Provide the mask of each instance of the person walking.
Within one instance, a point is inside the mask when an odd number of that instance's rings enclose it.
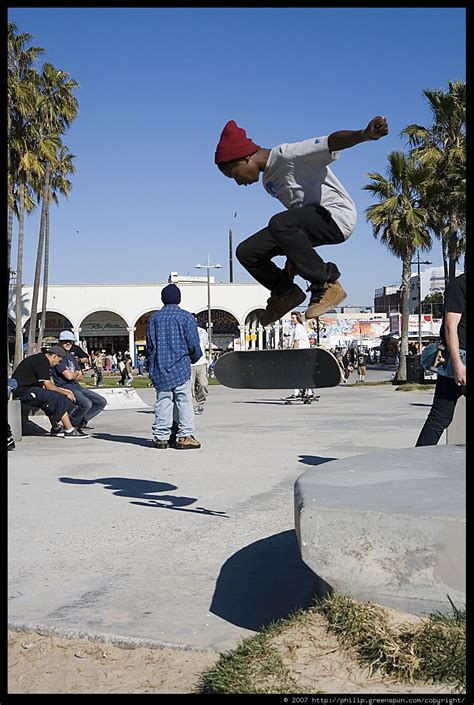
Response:
[[[457,402],[461,395],[466,396],[466,346],[467,342],[466,329],[466,280],[464,273],[450,281],[445,291],[443,319],[440,330],[440,340],[445,347],[444,356],[448,361],[443,366],[445,374],[438,373],[433,401],[430,411],[417,440],[416,446],[436,445],[443,432],[450,424],[453,418]]]
[[[361,349],[357,354],[358,381],[360,383],[365,382],[366,368],[367,362],[367,356]]]
[[[200,416],[204,411],[204,407],[208,394],[208,378],[207,367],[206,348],[209,349],[209,338],[207,333],[202,327],[198,326],[198,332],[202,354],[198,361],[191,365],[192,373],[192,392],[194,413]]]
[[[352,364],[352,353],[348,348],[344,353],[342,357],[342,361],[344,368],[344,382],[347,382],[354,368]]]
[[[125,379],[121,382],[127,386],[132,386],[133,380],[132,366],[132,362],[130,354],[126,353],[123,360],[124,364]]]
[[[96,387],[102,387],[103,379],[103,375],[105,359],[105,350],[100,350],[96,352],[95,357],[93,363],[93,367],[96,377]]]
[[[328,166],[339,158],[339,152],[363,142],[377,140],[389,133],[386,117],[376,115],[363,130],[345,130],[291,144],[280,144],[271,149],[263,148],[253,142],[234,120],[228,121],[222,132],[215,153],[215,163],[223,174],[241,186],[258,182],[261,172],[263,176],[263,186],[270,195],[278,199],[288,210],[273,216],[267,226],[238,245],[235,256],[252,277],[272,293],[260,318],[261,325],[266,326],[279,319],[287,312],[305,302],[306,294],[293,281],[295,274],[310,282],[307,291],[311,292],[309,305],[305,313],[307,319],[319,316],[342,302],[347,295],[339,282],[340,272],[334,262],[325,263],[313,248],[318,246],[340,244],[349,238],[355,227],[357,214],[355,204],[343,186]],[[281,269],[273,262],[273,258],[283,254],[287,259],[285,267]]]
[[[196,320],[191,313],[179,307],[181,300],[181,290],[174,284],[168,284],[161,292],[163,308],[153,314],[147,322],[146,341],[147,359],[150,378],[156,390],[155,417],[152,427],[153,443],[156,448],[165,449],[169,447],[173,424],[174,409],[177,423],[176,439],[173,446],[177,449],[197,449],[202,446],[194,436],[195,428],[195,417],[193,407],[191,384],[191,364],[197,362],[202,355]]]
[[[108,402],[105,398],[92,390],[81,386],[80,382],[84,377],[79,360],[71,351],[75,338],[73,332],[65,330],[58,335],[58,343],[64,350],[66,355],[57,366],[52,368],[52,376],[56,385],[61,388],[71,390],[74,394],[76,401],[76,407],[70,414],[71,421],[81,433],[82,429],[93,430],[89,422],[103,411]]]
[[[304,325],[301,313],[294,311],[291,314],[290,349],[308,349],[311,347],[308,333]],[[289,399],[294,399],[314,396],[314,390],[310,388],[308,389],[294,389],[292,395],[290,395]]]

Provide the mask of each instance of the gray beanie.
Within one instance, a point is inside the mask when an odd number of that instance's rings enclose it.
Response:
[[[55,354],[62,358],[66,357],[66,353],[63,347],[59,345],[53,345],[53,346],[47,349],[46,352],[48,354]]]

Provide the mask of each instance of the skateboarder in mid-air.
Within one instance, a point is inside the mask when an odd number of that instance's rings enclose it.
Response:
[[[386,117],[376,116],[361,130],[345,130],[291,144],[282,144],[270,149],[260,147],[247,137],[246,132],[231,119],[224,127],[215,154],[215,162],[224,175],[235,180],[237,184],[246,186],[259,180],[260,172],[263,172],[263,185],[269,194],[279,199],[288,210],[274,215],[266,227],[239,244],[235,253],[239,261],[255,279],[271,292],[266,308],[259,321],[265,326],[277,320],[293,308],[302,304],[307,296],[292,280],[298,274],[309,283],[310,299],[305,315],[307,319],[317,317],[342,302],[346,295],[339,281],[340,273],[335,263],[323,261],[314,248],[319,246],[342,243],[352,234],[356,223],[356,208],[351,198],[328,166],[339,157],[339,151],[366,141],[377,140],[389,133]],[[279,268],[272,259],[283,254],[287,259],[284,269]]]

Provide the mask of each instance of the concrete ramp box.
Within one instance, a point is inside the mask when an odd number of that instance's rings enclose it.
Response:
[[[455,445],[460,444],[466,444],[466,400],[465,396],[461,396],[456,405],[453,419],[450,425],[446,430],[446,443]]]
[[[442,445],[405,449],[380,451],[329,462],[305,471],[295,483],[295,527],[303,561],[337,593],[407,611],[422,616],[435,611],[451,613],[449,597],[458,608],[465,608],[466,562],[465,516],[465,482],[466,460],[465,445]]]
[[[130,387],[126,388],[94,388],[93,391],[104,397],[107,401],[107,405],[104,410],[143,409],[149,409],[150,405],[146,404],[139,396],[134,388]]]

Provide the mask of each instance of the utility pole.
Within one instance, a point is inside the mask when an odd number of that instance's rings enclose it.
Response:
[[[229,230],[229,282],[233,284],[233,255],[232,232],[232,227],[230,227]],[[237,217],[237,212],[234,212],[234,218]]]
[[[417,353],[421,355],[422,345],[422,340],[421,321],[422,317],[421,312],[421,281],[420,264],[428,265],[433,263],[430,261],[420,261],[420,254],[418,249],[417,254],[417,259],[411,262],[412,265],[417,264],[418,288],[418,344],[419,348]]]
[[[210,265],[209,254],[208,253],[207,261],[206,265],[197,264],[194,268],[203,268],[207,269],[207,292],[208,314],[208,327],[209,349],[209,365],[212,361],[212,329],[211,306],[211,297],[210,274],[210,270],[214,268],[221,268],[221,264]]]

